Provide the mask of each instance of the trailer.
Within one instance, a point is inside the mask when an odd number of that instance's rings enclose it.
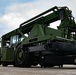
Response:
[[[76,65],[76,26],[74,18],[72,14],[72,11],[67,7],[58,7],[56,6],[52,8],[32,18],[28,20],[21,24],[20,24],[19,28],[16,29],[6,34],[1,37],[2,38],[1,45],[1,63],[3,66],[7,66],[7,65],[11,64],[17,67],[31,67],[33,65],[35,66],[39,64],[42,66],[40,67],[52,67],[56,65],[61,66],[61,67],[65,64],[71,64]],[[50,28],[51,23],[58,21],[60,20],[61,21],[59,26],[57,26],[57,29]]]

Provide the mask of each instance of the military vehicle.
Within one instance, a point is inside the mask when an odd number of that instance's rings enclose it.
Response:
[[[28,20],[21,24],[20,24],[19,28],[16,29],[6,34],[1,37],[2,41],[1,42],[1,63],[3,66],[7,66],[7,65],[11,64],[17,67],[30,67],[34,65],[35,66],[39,64],[42,66],[40,67],[52,67],[56,65],[63,66],[61,65],[68,64],[72,65],[70,64],[76,65],[76,26],[74,18],[72,14],[72,11],[68,9],[70,8],[66,7],[58,7],[56,6],[52,8],[32,18]],[[60,25],[57,26],[57,29],[56,29],[49,27],[53,23],[57,21],[60,21]]]

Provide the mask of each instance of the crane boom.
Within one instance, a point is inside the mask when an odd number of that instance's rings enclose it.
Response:
[[[30,31],[30,30],[33,26],[36,22],[37,23],[42,24],[46,26],[47,26],[51,23],[56,21],[59,20],[66,22],[67,18],[70,22],[74,22],[72,24],[75,23],[74,19],[71,19],[72,18],[74,18],[70,15],[72,15],[70,10],[66,7],[58,7],[56,6],[52,8],[34,17],[29,20],[26,21],[21,24],[20,23],[20,27],[2,36],[2,38],[6,38],[7,35],[7,38],[11,37],[11,36],[19,34],[19,30],[18,32],[19,28],[22,33],[26,33]],[[62,22],[60,26],[60,27],[64,27],[65,26],[65,27],[69,24],[66,25],[67,24],[62,25]],[[70,24],[72,28],[73,25],[75,29],[76,26],[74,25],[76,24],[72,25]],[[70,16],[70,19],[69,18]],[[68,21],[67,20],[67,22],[68,22]],[[45,24],[43,24],[43,23],[44,23]]]

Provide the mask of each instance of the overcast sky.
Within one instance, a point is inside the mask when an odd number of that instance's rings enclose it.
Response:
[[[13,30],[14,29],[18,28],[21,23],[31,18],[36,15],[42,13],[40,12],[46,11],[46,10],[55,6],[60,6],[58,7],[62,6],[66,6],[70,8],[68,9],[71,9],[73,13],[73,15],[76,19],[76,6],[75,8],[76,4],[76,0],[0,0],[0,37],[4,34]],[[57,23],[52,26],[55,27],[55,26]]]

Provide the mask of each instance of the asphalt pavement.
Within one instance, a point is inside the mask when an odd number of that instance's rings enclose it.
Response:
[[[45,68],[41,68],[40,66],[34,67],[34,66],[30,68],[24,68],[14,67],[10,65],[7,67],[0,66],[0,75],[76,75],[76,66],[75,65],[69,66],[65,65],[65,66],[62,67],[64,68],[58,68],[60,67],[56,66],[52,68],[49,67]]]

